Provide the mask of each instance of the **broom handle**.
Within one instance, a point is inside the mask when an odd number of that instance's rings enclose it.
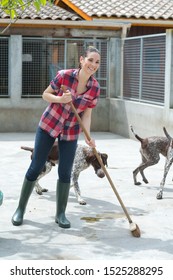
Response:
[[[120,204],[122,207],[129,222],[130,223],[132,223],[132,221],[119,195],[119,194],[116,189],[113,183],[113,182],[110,177],[108,172],[103,163],[102,160],[99,155],[96,149],[94,148],[93,147],[94,154],[95,154],[98,161],[100,163],[101,167],[105,174],[114,192],[118,199]],[[92,140],[88,132],[85,128],[79,115],[77,111],[72,102],[70,102],[70,104],[71,108],[75,115],[85,135],[88,141]]]

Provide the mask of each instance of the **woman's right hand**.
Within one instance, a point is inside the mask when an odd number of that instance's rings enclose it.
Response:
[[[65,90],[67,91],[62,93],[64,94],[60,97],[59,96],[60,100],[60,103],[62,103],[66,104],[72,101],[72,99],[71,92],[69,90]]]
[[[68,90],[62,92],[64,93],[60,96],[55,95],[55,92],[50,85],[49,85],[45,91],[44,91],[42,96],[45,101],[52,103],[62,103],[66,104],[72,101],[72,99],[71,92]]]

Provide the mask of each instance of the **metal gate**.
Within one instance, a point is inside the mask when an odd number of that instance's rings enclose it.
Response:
[[[7,37],[0,37],[0,97],[8,97],[8,80],[9,82],[8,75],[8,56],[9,42],[9,38]]]
[[[157,35],[151,35],[147,36],[135,37],[125,39],[124,44],[123,72],[123,98],[137,101],[141,102],[145,102],[155,104],[163,105],[164,103],[165,74],[165,62],[166,34],[159,34]]]
[[[109,42],[105,39],[72,39],[50,38],[33,38],[23,37],[23,54],[22,77],[22,97],[40,97],[43,91],[48,85],[53,77],[55,77],[57,71],[61,69],[74,68],[78,68],[79,58],[83,53],[83,49],[90,45],[94,45],[100,52],[102,57],[101,64],[99,69],[95,75],[101,87],[101,97],[106,97],[107,95],[108,76],[107,72],[108,66],[108,44]]]

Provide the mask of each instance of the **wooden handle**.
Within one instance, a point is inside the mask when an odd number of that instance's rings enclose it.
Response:
[[[88,141],[92,140],[91,139],[91,138],[88,132],[84,126],[80,117],[75,107],[71,101],[70,104],[70,105],[79,123]]]
[[[95,155],[97,159],[100,164],[100,165],[106,176],[114,192],[118,199],[120,204],[122,207],[127,218],[130,224],[132,221],[121,199],[119,195],[107,170],[103,163],[103,162],[96,149],[94,148],[92,148]],[[89,134],[84,126],[80,117],[75,107],[71,101],[70,104],[71,108],[75,115],[86,137],[89,142],[91,139],[90,135]],[[61,86],[62,89],[65,93],[66,89],[65,86]]]

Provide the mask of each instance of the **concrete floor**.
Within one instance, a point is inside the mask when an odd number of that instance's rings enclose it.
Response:
[[[115,260],[164,260],[173,260],[173,221],[172,217],[173,201],[172,172],[167,177],[163,200],[157,200],[156,196],[163,173],[164,158],[156,165],[147,169],[145,173],[149,181],[149,185],[134,186],[132,172],[140,162],[139,142],[110,133],[91,133],[96,140],[97,149],[108,154],[108,172],[133,222],[137,224],[141,231],[141,238],[132,237],[129,227],[129,223],[106,177],[102,179],[98,178],[91,167],[81,173],[79,181],[83,197],[87,200],[87,205],[78,205],[72,188],[70,192],[66,214],[72,225],[70,229],[62,229],[54,222],[55,208],[55,186],[57,177],[56,172],[56,167],[44,178],[39,182],[50,190],[40,197],[34,190],[29,201],[23,225],[15,228],[11,223],[11,218],[17,206],[19,195],[25,172],[30,162],[30,153],[20,149],[20,145],[33,146],[34,140],[34,133],[0,133],[1,172],[0,181],[0,189],[4,195],[3,203],[0,207],[0,260]],[[79,142],[84,143],[82,135]]]

